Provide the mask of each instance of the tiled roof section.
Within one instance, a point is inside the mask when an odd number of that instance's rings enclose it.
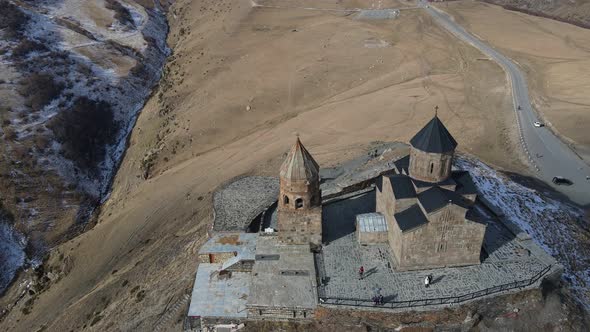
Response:
[[[360,232],[387,232],[388,228],[385,218],[381,213],[367,213],[363,214],[356,215],[357,223]]]
[[[436,115],[436,116],[414,136],[410,141],[411,145],[415,148],[430,153],[443,153],[452,151],[457,147],[457,143],[450,133]]]
[[[396,199],[412,198],[416,197],[416,192],[409,176],[398,174],[389,176],[392,186],[394,195]]]
[[[410,157],[411,156],[407,155],[395,161],[394,164],[396,168],[396,170],[400,173],[405,172],[407,175],[408,173]]]
[[[452,173],[452,177],[455,181],[457,183],[457,187],[456,192],[463,195],[470,194],[477,194],[477,189],[468,171],[456,171]]]
[[[467,208],[463,198],[458,194],[452,191],[447,190],[442,188],[435,186],[418,195],[418,200],[426,212],[429,213],[433,212],[451,203],[462,207]]]
[[[312,181],[319,179],[319,166],[298,138],[297,141],[291,149],[281,167],[280,174],[280,178],[292,181],[299,181],[303,180]]]
[[[413,229],[428,223],[428,221],[426,217],[423,213],[420,207],[416,203],[409,208],[405,210],[394,215],[396,221],[402,232],[409,231]]]

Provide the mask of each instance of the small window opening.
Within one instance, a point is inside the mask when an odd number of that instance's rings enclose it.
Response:
[[[431,163],[430,168],[430,173],[432,174],[433,173],[434,165],[435,164]]]
[[[288,205],[289,204],[289,200],[288,196],[285,195],[283,201],[284,205]]]
[[[303,199],[301,198],[297,198],[295,201],[295,208],[300,209],[298,208],[303,208]]]

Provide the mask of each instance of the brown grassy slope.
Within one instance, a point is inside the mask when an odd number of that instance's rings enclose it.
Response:
[[[587,28],[590,27],[590,1],[586,0],[559,0],[549,1],[527,0],[485,0],[483,1],[502,6],[507,9],[519,11],[538,16],[552,18],[560,21],[567,22]]]
[[[211,221],[211,193],[220,183],[243,173],[276,175],[283,154],[293,142],[295,132],[299,132],[303,141],[322,166],[338,163],[360,153],[373,141],[408,140],[433,114],[433,107],[440,104],[439,114],[459,141],[461,149],[478,154],[489,161],[515,169],[521,167],[516,158],[510,158],[514,132],[503,73],[500,68],[434,25],[428,17],[417,11],[404,11],[399,19],[388,21],[362,22],[343,14],[298,10],[251,9],[247,1],[182,0],[175,4],[169,41],[174,50],[159,89],[147,104],[134,129],[126,156],[115,180],[112,195],[103,207],[99,222],[94,229],[63,245],[51,257],[46,270],[59,270],[64,261],[71,262],[66,274],[29,303],[29,315],[23,315],[24,301],[14,308],[0,326],[9,330],[32,331],[43,326],[49,331],[90,330],[153,330],[170,307],[179,302],[192,286],[196,264],[195,254],[206,235],[207,226]],[[378,49],[373,45],[390,45]],[[172,326],[178,321],[167,321]]]
[[[500,7],[476,2],[453,2],[440,7],[450,13],[463,25],[478,36],[491,44],[516,61],[525,71],[535,107],[557,132],[573,144],[575,149],[590,160],[590,137],[587,133],[587,127],[590,122],[590,96],[587,92],[590,88],[590,80],[587,74],[590,70],[590,30],[548,19],[505,10]]]

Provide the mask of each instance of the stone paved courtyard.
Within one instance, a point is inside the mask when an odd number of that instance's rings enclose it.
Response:
[[[375,192],[363,194],[324,206],[324,247],[321,254],[315,255],[320,277],[324,282],[324,286],[320,288],[320,297],[370,300],[378,292],[383,295],[385,301],[404,301],[461,296],[512,282],[530,279],[555,261],[529,239],[518,239],[499,221],[488,213],[486,219],[487,227],[482,254],[482,264],[473,266],[403,272],[396,272],[392,267],[388,245],[360,246],[355,238],[354,227],[355,214],[374,212]],[[424,288],[423,280],[427,274],[433,274],[433,282],[430,288]],[[365,268],[365,278],[360,281],[357,274],[360,266]]]

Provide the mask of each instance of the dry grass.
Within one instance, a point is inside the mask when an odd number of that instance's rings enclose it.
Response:
[[[501,50],[519,63],[526,73],[534,105],[554,130],[573,143],[576,149],[590,160],[590,137],[587,133],[587,125],[590,121],[590,96],[587,92],[590,88],[590,79],[587,74],[590,70],[590,30],[548,19],[505,10],[500,7],[476,2],[456,2],[440,7],[455,16],[457,20],[471,31]]]
[[[439,115],[460,143],[460,149],[512,169],[522,167],[512,152],[516,141],[504,74],[496,64],[479,60],[481,54],[443,31],[419,11],[404,11],[398,19],[387,21],[359,21],[346,14],[321,11],[252,9],[248,1],[216,0],[182,0],[175,3],[169,43],[174,49],[159,89],[147,104],[135,126],[125,158],[114,181],[112,194],[102,209],[97,224],[92,230],[57,248],[74,262],[69,273],[38,297],[25,320],[14,309],[1,326],[23,331],[35,330],[43,325],[48,330],[78,330],[84,327],[94,330],[150,330],[169,304],[177,303],[191,289],[196,265],[196,254],[203,241],[212,217],[211,194],[219,184],[241,174],[276,175],[284,154],[293,142],[297,132],[323,168],[362,154],[373,141],[407,140],[432,117],[435,104],[440,106]],[[158,150],[148,180],[143,179],[142,161],[148,152]],[[122,287],[123,282],[130,289],[139,286],[143,290],[141,304]],[[54,253],[47,265],[53,267],[62,264]],[[361,7],[369,7],[374,1],[350,1]],[[90,328],[97,311],[103,317]],[[387,47],[371,47],[377,41]],[[170,322],[177,329],[179,320]],[[100,298],[109,298],[107,306]]]

